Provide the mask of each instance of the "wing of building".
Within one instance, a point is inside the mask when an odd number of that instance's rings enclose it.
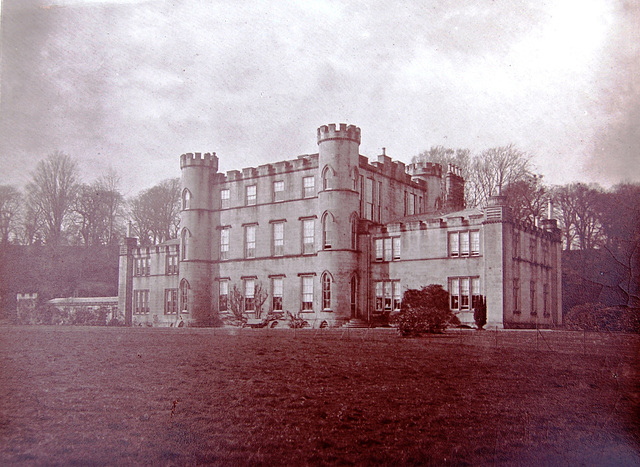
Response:
[[[463,323],[473,324],[473,307],[486,301],[488,327],[553,327],[561,324],[560,233],[553,218],[540,221],[541,228],[525,229],[513,222],[502,197],[494,197],[484,209],[464,209],[464,181],[456,167],[429,163],[406,165],[381,154],[373,163],[359,153],[362,132],[355,125],[324,125],[317,130],[318,153],[240,171],[219,173],[216,153],[183,154],[179,159],[182,173],[182,203],[180,239],[141,249],[134,238],[126,238],[120,252],[119,307],[128,324],[172,325],[179,321],[204,326],[229,313],[232,304],[254,320],[270,312],[299,314],[314,326],[337,326],[354,319],[371,323],[400,309],[403,291],[439,283],[450,292],[450,307]]]

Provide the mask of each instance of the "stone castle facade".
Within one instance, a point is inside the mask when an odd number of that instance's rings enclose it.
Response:
[[[300,315],[313,326],[338,326],[355,319],[370,323],[400,309],[403,291],[436,283],[449,291],[451,308],[463,323],[473,324],[473,307],[486,299],[488,326],[511,327],[552,327],[561,324],[560,234],[554,219],[543,220],[540,228],[525,230],[513,222],[502,198],[493,198],[485,209],[464,209],[464,181],[457,169],[430,163],[406,165],[381,154],[373,163],[359,153],[362,132],[355,125],[322,125],[317,132],[318,153],[253,168],[220,173],[216,154],[184,154],[179,158],[182,175],[182,202],[180,239],[141,249],[134,238],[125,238],[120,254],[119,306],[128,324],[173,325],[180,321],[204,325],[230,313],[233,299],[249,318],[258,319],[269,313],[282,317],[287,312]]]

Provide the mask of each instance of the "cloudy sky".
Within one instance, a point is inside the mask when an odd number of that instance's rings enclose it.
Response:
[[[180,153],[216,151],[224,171],[292,158],[300,154],[317,152],[315,133],[319,125],[342,121],[362,127],[361,153],[373,159],[385,146],[390,157],[404,161],[434,145],[469,148],[474,152],[511,142],[530,154],[548,183],[640,181],[640,2],[616,0],[498,0],[364,1],[302,0],[263,2],[184,0],[3,0],[1,9],[0,182],[22,186],[38,160],[58,149],[77,158],[86,182],[112,167],[121,173],[127,195],[179,174]]]

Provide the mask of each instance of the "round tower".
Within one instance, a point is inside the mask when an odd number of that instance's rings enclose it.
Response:
[[[443,186],[442,167],[440,164],[431,162],[418,162],[411,164],[408,168],[413,180],[414,179],[422,180],[427,185],[426,196],[424,203],[425,208],[428,212],[432,212],[442,207],[443,201]]]
[[[319,149],[318,163],[319,179],[318,202],[318,214],[321,244],[318,256],[318,270],[322,273],[321,282],[328,275],[331,281],[331,315],[326,317],[337,322],[359,317],[358,306],[354,308],[352,296],[360,294],[353,290],[357,283],[358,260],[357,230],[360,207],[359,192],[359,147],[361,140],[361,130],[357,126],[340,123],[320,126],[317,131],[317,138]],[[323,312],[327,310],[323,305]]]
[[[187,153],[180,156],[181,178],[180,264],[179,271],[179,304],[181,317],[198,327],[213,324],[212,300],[211,241],[215,227],[213,182],[218,169],[218,159],[215,153]]]

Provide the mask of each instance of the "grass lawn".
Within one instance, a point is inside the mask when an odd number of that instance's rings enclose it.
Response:
[[[545,332],[537,337],[535,331],[453,331],[441,336],[403,340],[388,330],[358,331],[265,329],[257,330],[167,329],[10,326],[0,328],[0,464],[147,464],[152,465],[237,464],[401,464],[640,465],[640,336]]]

